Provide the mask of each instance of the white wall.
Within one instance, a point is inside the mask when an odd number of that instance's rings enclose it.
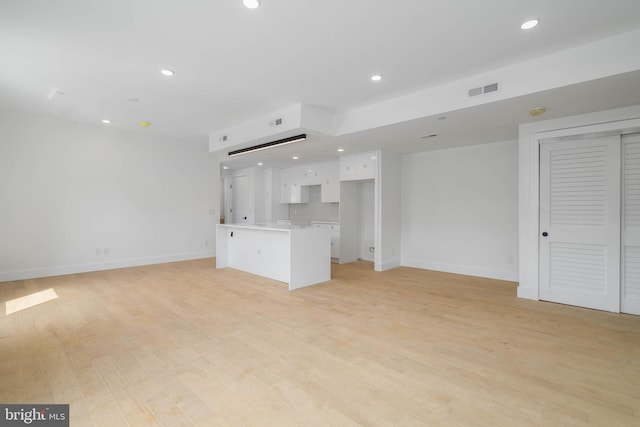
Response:
[[[255,195],[254,212],[253,223],[261,223],[265,222],[267,208],[266,203],[265,172],[265,170],[261,168],[254,168],[253,185],[253,194]]]
[[[281,198],[280,189],[281,180],[280,177],[280,169],[274,168],[268,168],[264,170],[264,182],[261,190],[264,192],[264,221],[267,223],[274,222],[278,220],[284,220],[289,219],[289,204],[280,203]]]
[[[224,171],[220,178],[226,183],[223,187],[225,202],[225,223],[229,224],[233,223],[233,216],[230,212],[233,202],[233,191],[228,191],[229,186],[232,185],[232,178],[247,176],[247,190],[248,194],[244,194],[240,193],[240,196],[236,195],[235,197],[245,197],[248,204],[247,223],[259,223],[264,221],[264,200],[263,169],[255,168],[247,168],[229,171]]]
[[[360,228],[359,232],[360,248],[359,259],[374,262],[374,253],[369,251],[369,247],[375,247],[375,187],[373,179],[368,181],[358,182],[359,212],[359,224]]]
[[[515,141],[405,155],[402,159],[402,265],[514,281],[518,281],[518,145]]]
[[[376,271],[384,271],[401,265],[401,223],[402,219],[401,212],[401,157],[398,153],[383,151],[378,151],[378,161],[376,184],[375,220],[376,232],[376,242],[375,265]]]
[[[321,203],[321,185],[308,186],[309,198],[309,203],[304,203],[288,204],[289,217],[294,224],[307,224],[314,220],[319,221],[339,221],[339,203]]]
[[[215,256],[215,227],[219,213],[219,166],[216,156],[207,153],[207,142],[186,142],[121,131],[112,128],[80,124],[3,111],[0,115],[0,281],[147,264],[168,261]]]
[[[360,217],[358,183],[357,181],[340,181],[340,188],[339,218],[340,226],[340,256],[339,260],[340,264],[348,263],[358,260],[360,252],[360,240],[359,223]]]

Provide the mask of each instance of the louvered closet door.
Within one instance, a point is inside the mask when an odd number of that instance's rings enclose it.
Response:
[[[623,146],[623,173],[622,246],[622,274],[621,297],[621,312],[640,315],[640,134],[624,135],[622,140]]]
[[[616,312],[620,311],[620,136],[543,141],[540,147],[540,277],[539,298],[544,300]]]

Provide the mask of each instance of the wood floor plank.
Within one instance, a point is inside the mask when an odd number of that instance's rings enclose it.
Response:
[[[640,425],[640,316],[622,315],[516,298],[516,283],[400,267],[383,273],[374,272],[371,262],[332,265],[332,281],[289,293],[285,284],[230,269],[216,270],[211,259],[55,277],[0,283],[0,303],[52,288],[59,298],[10,314],[0,313],[0,400],[4,403],[70,403],[72,425],[121,426],[274,426],[466,426],[561,425],[565,426]]]

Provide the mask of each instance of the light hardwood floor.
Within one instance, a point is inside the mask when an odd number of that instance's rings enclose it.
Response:
[[[516,298],[516,283],[405,268],[375,274],[371,263],[362,262],[333,266],[333,281],[289,293],[285,284],[228,269],[216,270],[211,259],[0,284],[0,303],[53,287],[59,298],[10,315],[0,312],[0,403],[70,403],[72,426],[183,426],[344,426],[355,425],[378,426],[525,426],[640,425],[640,316],[621,315]]]

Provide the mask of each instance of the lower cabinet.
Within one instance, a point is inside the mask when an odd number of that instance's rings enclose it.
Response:
[[[332,227],[331,236],[331,255],[332,259],[334,258],[339,261],[340,255],[340,233],[339,226],[333,226],[331,226],[336,228],[334,230]]]
[[[338,261],[340,257],[340,228],[339,224],[333,223],[317,222],[313,222],[313,226],[317,228],[325,228],[330,230],[331,238],[331,256],[332,260]]]

